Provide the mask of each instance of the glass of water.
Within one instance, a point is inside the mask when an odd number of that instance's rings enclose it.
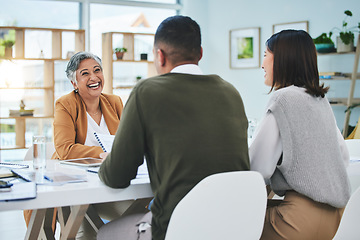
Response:
[[[46,168],[46,137],[44,136],[33,136],[32,143],[33,141],[33,167],[35,170],[44,169]]]

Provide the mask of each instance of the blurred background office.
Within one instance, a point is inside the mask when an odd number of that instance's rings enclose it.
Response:
[[[61,51],[59,58],[53,56],[53,29],[73,30],[84,29],[83,37],[85,50],[90,51],[100,56],[104,56],[104,48],[108,53],[117,47],[123,47],[126,36],[119,34],[111,35],[111,45],[102,42],[103,33],[123,32],[142,33],[134,36],[134,54],[130,60],[116,61],[115,56],[111,56],[112,92],[121,96],[125,104],[132,87],[138,79],[145,78],[154,73],[150,72],[152,57],[152,36],[159,23],[168,16],[177,14],[188,15],[198,22],[201,27],[204,55],[200,65],[204,72],[210,74],[218,74],[232,83],[243,97],[246,113],[251,122],[250,135],[261,118],[268,98],[268,89],[263,82],[264,72],[260,67],[265,46],[263,42],[272,35],[275,27],[285,24],[304,23],[310,35],[314,38],[325,32],[334,31],[334,40],[338,34],[334,27],[341,28],[345,10],[352,10],[353,16],[347,19],[349,26],[356,26],[360,20],[360,2],[356,0],[287,1],[283,0],[266,1],[232,0],[124,0],[11,0],[0,0],[0,26],[6,27],[10,26],[25,27],[24,58],[16,58],[16,44],[12,60],[2,57],[0,64],[0,118],[1,124],[0,141],[0,161],[10,161],[21,160],[31,142],[31,136],[39,134],[46,135],[48,139],[52,140],[53,103],[58,97],[70,91],[72,87],[67,80],[64,71],[69,55],[74,54],[76,33],[72,31],[62,31],[60,43]],[[259,39],[252,44],[257,51],[254,65],[242,67],[231,67],[230,32],[244,29],[259,29]],[[321,55],[318,59],[320,72],[331,72],[352,73],[354,65],[354,53],[343,54]],[[324,80],[331,87],[327,98],[348,98],[350,81],[342,80]],[[33,110],[33,117],[28,116],[25,120],[9,116],[9,110],[18,109],[22,99],[26,109]],[[334,103],[333,108],[339,128],[343,129],[346,105]],[[0,29],[0,36],[3,40],[16,37],[15,31],[10,29]],[[360,113],[360,108],[354,108],[350,117],[349,124],[353,126],[357,123]],[[54,83],[46,83],[45,79],[48,75],[48,58],[54,68],[49,72]],[[355,100],[360,98],[360,85],[358,81],[354,93]],[[141,53],[146,53],[146,61],[140,61]],[[51,31],[42,31],[36,28],[47,28]],[[4,53],[4,47],[0,46],[0,55]],[[357,42],[358,32],[355,32],[355,46]],[[21,137],[24,143],[18,144]],[[140,35],[144,33],[151,35]]]

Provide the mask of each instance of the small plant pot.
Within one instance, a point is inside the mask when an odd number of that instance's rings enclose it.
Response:
[[[126,52],[116,52],[116,58],[120,60],[121,59],[123,59],[124,53]]]
[[[140,59],[143,60],[147,60],[148,55],[146,54],[148,53],[141,53],[140,55]]]
[[[6,47],[5,50],[5,58],[12,58],[12,48],[10,48]]]
[[[318,53],[327,53],[334,52],[335,50],[334,44],[332,43],[322,43],[320,44],[315,44],[316,49]]]
[[[337,46],[337,52],[341,53],[342,52],[353,52],[354,50],[354,45],[353,40],[348,44],[343,43],[343,42],[339,36],[336,38]]]

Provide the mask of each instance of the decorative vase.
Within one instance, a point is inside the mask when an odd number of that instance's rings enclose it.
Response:
[[[354,51],[354,44],[352,39],[349,44],[344,44],[340,37],[339,36],[336,38],[337,46],[337,52],[350,52]]]
[[[12,58],[12,48],[6,47],[5,50],[5,58]]]
[[[124,53],[126,52],[116,52],[116,55],[117,59],[120,59],[118,60],[123,59]]]

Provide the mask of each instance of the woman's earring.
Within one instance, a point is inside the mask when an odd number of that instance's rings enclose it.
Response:
[[[75,88],[74,91],[76,93],[78,93],[78,88]]]

